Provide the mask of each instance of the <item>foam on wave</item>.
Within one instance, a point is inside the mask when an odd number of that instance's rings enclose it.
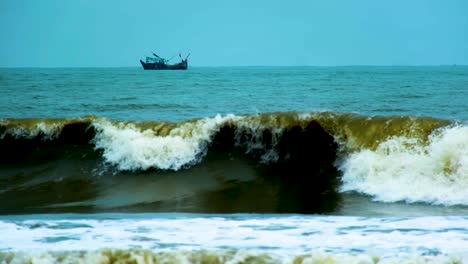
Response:
[[[177,123],[155,122],[119,122],[93,117],[77,119],[1,120],[0,125],[0,139],[13,141],[19,138],[49,140],[60,138],[75,139],[72,143],[94,144],[94,148],[101,153],[104,160],[119,170],[128,171],[155,169],[179,171],[200,162],[218,141],[232,141],[234,146],[246,154],[255,156],[260,162],[267,164],[290,159],[287,147],[291,144],[284,135],[289,132],[289,138],[302,135],[290,132],[297,128],[302,131],[312,122],[317,122],[328,134],[332,135],[341,148],[341,157],[337,164],[342,173],[340,190],[344,192],[353,191],[372,196],[376,200],[384,202],[404,201],[412,203],[417,202],[448,205],[468,205],[468,195],[465,191],[468,187],[468,128],[466,124],[458,124],[445,120],[421,117],[371,117],[344,113],[317,112],[313,113],[270,113],[246,116],[229,115],[185,121]],[[223,138],[219,136],[227,129],[233,133]],[[301,152],[296,158],[311,153]],[[16,144],[12,142],[10,147],[13,151]],[[302,136],[294,141],[306,140]],[[309,133],[306,137],[315,136]],[[30,147],[36,149],[36,144]]]
[[[44,139],[53,139],[57,137],[60,133],[65,123],[58,120],[51,121],[43,120],[19,120],[13,121],[7,120],[0,123],[4,127],[3,131],[0,135],[0,139],[4,138],[8,135],[19,138],[21,137],[26,138],[33,138],[42,135]]]
[[[233,118],[233,116],[227,116],[223,117],[219,115],[213,118],[202,119],[194,122],[188,122],[171,130],[165,135],[159,135],[152,129],[143,129],[139,128],[134,124],[127,124],[123,123],[113,124],[107,121],[96,122],[92,125],[97,129],[97,134],[94,140],[96,149],[103,149],[103,155],[107,162],[115,165],[122,170],[145,170],[149,168],[167,169],[178,170],[184,166],[190,165],[200,161],[207,151],[206,147],[213,135],[219,129],[219,125]]]
[[[392,137],[381,143],[375,150],[369,149],[362,149],[348,155],[340,168],[343,173],[341,191],[356,191],[373,196],[375,200],[386,202],[404,201],[409,202],[419,202],[448,205],[468,205],[468,159],[468,126],[459,125],[436,130],[429,136],[427,145],[418,138],[398,137]]]
[[[92,122],[97,132],[94,140],[95,148],[103,151],[103,156],[107,162],[115,165],[122,170],[145,170],[151,168],[177,170],[198,163],[205,156],[214,137],[224,127],[233,127],[235,134],[233,139],[236,145],[244,148],[246,153],[262,152],[260,159],[265,163],[277,161],[278,155],[275,150],[279,137],[288,124],[273,116],[254,116],[246,117],[231,115],[222,116],[218,115],[214,117],[184,122],[177,124],[156,123],[152,125],[151,123],[144,124],[126,123],[115,123],[105,120]],[[265,143],[264,132],[267,128],[271,137],[269,143]]]

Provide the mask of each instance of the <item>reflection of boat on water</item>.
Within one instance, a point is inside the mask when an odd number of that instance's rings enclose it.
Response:
[[[154,53],[153,52],[154,57],[146,57],[146,61],[145,62],[141,60],[140,61],[141,64],[145,70],[186,70],[188,67],[188,58],[190,54],[184,59],[182,59],[180,52],[179,55],[180,59],[181,57],[181,62],[173,64],[168,64],[170,60],[167,60],[161,57]]]

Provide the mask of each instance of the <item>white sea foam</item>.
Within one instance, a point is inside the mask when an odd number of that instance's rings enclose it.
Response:
[[[397,137],[391,138],[380,144],[375,150],[364,149],[349,155],[340,167],[343,172],[343,179],[342,191],[355,191],[373,196],[375,200],[386,202],[404,201],[409,202],[420,202],[445,205],[468,205],[468,156],[468,126],[459,125],[434,131],[426,144],[415,138]]]
[[[223,117],[219,115],[215,117],[202,119],[194,122],[187,122],[173,129],[167,135],[159,136],[152,129],[142,130],[133,124],[113,124],[109,121],[101,120],[93,124],[97,131],[94,142],[97,149],[102,149],[105,160],[115,165],[122,170],[133,170],[153,168],[177,170],[184,166],[198,162],[205,155],[207,145],[215,132],[219,129],[220,125],[236,117],[229,115]]]
[[[55,263],[61,260],[65,263],[95,263],[89,261],[106,259],[111,256],[125,263],[129,262],[134,263],[133,258],[150,260],[154,257],[164,263],[197,263],[202,263],[217,256],[222,259],[221,263],[242,263],[246,262],[275,263],[373,263],[377,262],[382,263],[450,263],[456,260],[467,260],[467,227],[468,219],[464,217],[430,217],[396,218],[284,215],[219,215],[213,216],[168,214],[154,214],[150,215],[124,215],[73,215],[56,217],[62,220],[52,220],[39,216],[23,216],[15,217],[11,220],[0,219],[0,231],[2,235],[0,242],[0,264],[3,257],[16,260],[7,263],[39,263]],[[63,261],[67,257],[69,262]],[[105,248],[113,250],[101,250]]]
[[[236,120],[236,145],[243,147],[246,153],[252,153],[258,151],[264,152],[260,155],[261,162],[266,163],[275,162],[279,159],[279,155],[275,148],[279,142],[279,138],[284,130],[282,126],[266,126],[257,120],[252,120],[249,118],[241,118],[241,117]],[[267,147],[263,132],[267,127],[271,133],[271,142]],[[241,140],[240,135],[249,135],[249,138]],[[271,123],[275,123],[274,120],[270,120]]]
[[[7,135],[11,135],[15,137],[33,138],[37,136],[42,135],[44,139],[53,139],[59,136],[60,133],[63,128],[64,124],[59,122],[55,123],[37,122],[33,127],[19,126],[21,125],[8,127],[0,136],[0,139],[5,137]],[[8,124],[8,122],[1,122],[4,124]]]
[[[174,128],[167,134],[159,135],[152,129],[142,130],[132,123],[113,123],[103,119],[95,121],[93,125],[97,132],[94,141],[96,149],[102,149],[105,160],[123,170],[143,170],[151,168],[178,170],[187,165],[193,165],[200,161],[207,152],[207,148],[215,133],[219,131],[220,127],[230,122],[235,123],[236,144],[244,148],[246,154],[258,150],[264,151],[260,159],[265,163],[277,161],[278,157],[275,147],[282,132],[282,127],[269,127],[272,137],[269,146],[265,146],[262,132],[267,126],[263,125],[259,119],[232,115],[223,116],[218,115],[211,118],[206,118],[191,122],[182,123]],[[239,135],[250,136],[240,140]]]

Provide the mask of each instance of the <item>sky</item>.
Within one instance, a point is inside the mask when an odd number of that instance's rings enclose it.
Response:
[[[180,52],[184,55],[191,53],[189,64],[193,66],[320,66],[359,65],[439,65],[468,64],[468,0],[319,0],[233,0],[229,1],[217,0],[163,0],[0,0],[0,67],[138,67],[140,59],[154,52],[168,59]],[[178,62],[177,56],[171,62]]]

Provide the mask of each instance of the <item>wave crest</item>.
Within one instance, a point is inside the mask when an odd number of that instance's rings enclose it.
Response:
[[[219,126],[229,120],[234,119],[233,115],[224,117],[217,116],[213,118],[202,119],[197,121],[185,123],[161,135],[157,133],[158,127],[154,130],[149,128],[143,129],[139,128],[133,123],[128,124],[120,123],[115,125],[108,121],[97,122],[93,124],[97,132],[97,134],[94,140],[95,148],[103,150],[103,156],[107,161],[115,165],[122,170],[145,170],[149,168],[167,169],[178,170],[183,167],[199,162],[202,157],[206,154],[208,144],[214,133],[219,130]]]
[[[386,202],[406,201],[450,205],[468,205],[468,195],[465,191],[468,187],[468,125],[433,118],[404,116],[400,117],[373,117],[344,113],[323,112],[305,113],[292,113],[269,113],[246,116],[229,115],[183,121],[178,123],[162,122],[120,122],[94,117],[71,119],[29,119],[0,121],[0,144],[2,148],[0,155],[3,164],[23,166],[27,164],[34,166],[46,162],[69,158],[79,167],[85,155],[90,163],[105,161],[123,173],[149,169],[179,171],[200,163],[211,153],[220,159],[229,159],[231,154],[248,156],[265,167],[268,175],[285,175],[300,185],[327,185],[323,188],[313,187],[313,191],[330,190],[334,188],[336,166],[341,172],[341,192],[353,191],[372,196],[376,200]],[[340,159],[334,163],[337,155]]]
[[[466,190],[468,186],[468,127],[460,125],[441,129],[433,132],[428,138],[428,144],[423,144],[419,138],[393,137],[380,144],[375,150],[369,149],[363,149],[349,155],[340,168],[343,173],[341,191],[356,191],[373,196],[375,200],[386,202],[404,201],[409,202],[421,202],[447,205],[468,204],[468,194]]]

